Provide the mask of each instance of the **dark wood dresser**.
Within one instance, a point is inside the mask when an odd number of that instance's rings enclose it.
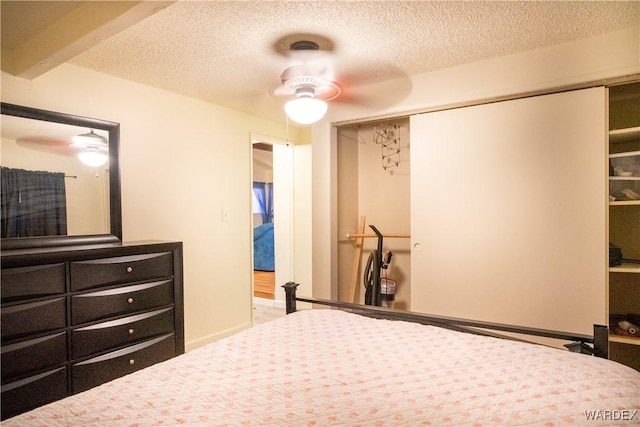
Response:
[[[148,241],[85,246],[71,246],[1,251],[1,269],[1,418],[5,419],[42,405],[88,389],[108,381],[184,353],[183,264],[181,242]]]

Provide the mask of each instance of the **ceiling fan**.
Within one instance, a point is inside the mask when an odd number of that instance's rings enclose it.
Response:
[[[378,112],[395,104],[406,97],[411,91],[412,83],[406,73],[394,64],[380,62],[373,58],[361,56],[359,52],[347,54],[338,50],[333,40],[318,34],[289,34],[280,38],[272,45],[274,52],[292,62],[280,75],[281,84],[271,91],[271,95],[286,100],[285,111],[290,119],[301,124],[311,124],[321,119],[327,111],[327,102],[345,104],[358,107],[362,111],[366,110]],[[383,84],[373,91],[365,85],[374,83]],[[340,68],[339,76],[333,71]]]
[[[76,156],[85,164],[96,167],[105,164],[108,159],[108,138],[97,133],[92,129],[88,133],[72,136],[68,135],[66,130],[57,134],[54,128],[49,135],[21,136],[15,139],[18,145],[44,152],[54,153],[64,155],[72,155]]]
[[[280,77],[281,85],[275,88],[272,92],[274,96],[285,99],[289,99],[284,108],[289,118],[294,121],[301,124],[311,124],[321,119],[327,111],[327,102],[336,98],[342,93],[342,89],[331,77],[326,64],[322,65],[324,55],[320,52],[318,43],[308,40],[300,40],[292,43],[289,47],[292,56],[302,63],[291,66],[284,70]]]

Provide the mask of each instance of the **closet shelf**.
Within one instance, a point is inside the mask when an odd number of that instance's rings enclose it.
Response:
[[[640,205],[640,200],[624,200],[622,201],[615,201],[609,202],[609,205],[612,206],[621,206],[636,205]]]
[[[619,129],[609,131],[609,143],[621,143],[640,139],[640,126],[636,127]]]
[[[640,264],[636,263],[622,263],[621,265],[613,267],[609,267],[609,272],[622,273],[640,273]]]
[[[640,80],[630,83],[609,87],[609,122],[613,129],[608,132],[608,162],[611,176],[607,179],[609,188],[608,221],[609,242],[617,242],[622,248],[622,252],[631,260],[638,259],[640,252]],[[608,310],[610,323],[620,316],[624,319],[628,313],[640,313],[640,262],[624,262],[620,265],[609,267],[607,288],[608,298]],[[609,333],[609,341],[614,348],[610,347],[609,358],[640,371],[640,337],[628,335],[616,335],[617,328],[614,324]]]
[[[631,176],[627,177],[617,176],[610,176],[609,178],[610,180],[623,181],[640,181],[640,176]]]
[[[610,334],[609,337],[609,341],[612,342],[621,343],[625,344],[638,345],[640,346],[640,338],[629,336],[618,335]]]
[[[628,151],[630,152],[624,152],[611,154],[610,153],[609,158],[622,158],[627,157],[640,156],[640,151]]]

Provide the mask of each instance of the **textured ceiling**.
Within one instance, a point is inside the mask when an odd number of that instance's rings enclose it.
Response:
[[[283,52],[294,34],[310,34],[328,54],[324,63],[339,84],[346,89],[342,101],[356,98],[358,86],[387,79],[398,78],[480,60],[568,42],[636,25],[640,20],[640,1],[526,1],[224,1],[178,1],[90,48],[69,61],[79,66],[278,120],[283,120],[282,102],[269,94],[279,83],[279,75],[295,61]],[[407,93],[400,91],[384,102],[396,102]]]

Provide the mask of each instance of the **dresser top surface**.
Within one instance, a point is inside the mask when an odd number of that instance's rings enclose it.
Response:
[[[36,257],[42,259],[42,262],[58,262],[62,260],[97,257],[115,255],[125,255],[149,252],[171,251],[182,247],[182,242],[157,240],[147,240],[145,241],[129,241],[103,244],[85,245],[74,245],[34,248],[6,250],[2,250],[0,253],[3,268],[12,267],[14,263],[20,263],[20,261]]]

